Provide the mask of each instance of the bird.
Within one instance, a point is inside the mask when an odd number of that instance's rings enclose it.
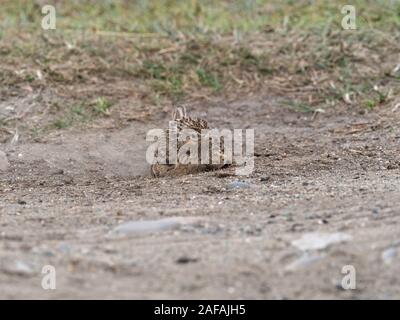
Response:
[[[211,129],[207,121],[199,118],[193,118],[187,115],[186,106],[179,106],[173,111],[172,120],[176,125],[177,151],[178,149],[176,160],[173,162],[172,153],[168,148],[169,144],[170,131],[169,127],[165,132],[165,139],[161,139],[160,144],[165,142],[165,153],[166,163],[155,162],[150,166],[151,176],[156,178],[168,176],[177,176],[190,174],[214,170],[222,168],[228,165],[223,161],[223,139],[221,142],[219,153],[220,160],[218,164],[210,163],[202,163],[201,158],[201,142],[205,137],[205,132]],[[196,144],[193,146],[198,148],[198,159],[197,163],[190,163],[190,152],[186,151],[187,148],[183,149],[181,148],[186,144]],[[211,142],[209,152],[211,153]],[[213,158],[210,155],[209,159]],[[156,157],[158,154],[156,150],[156,152]]]

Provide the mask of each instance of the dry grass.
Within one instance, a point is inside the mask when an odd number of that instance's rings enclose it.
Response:
[[[341,30],[339,5],[325,5],[318,1],[283,2],[273,1],[241,1],[239,6],[229,6],[226,1],[214,6],[208,2],[186,1],[179,6],[168,1],[159,1],[149,5],[119,1],[113,5],[106,1],[89,9],[90,1],[73,2],[67,7],[57,1],[60,17],[56,31],[44,31],[40,29],[40,0],[24,9],[6,0],[0,32],[0,94],[2,100],[38,92],[43,92],[38,108],[39,120],[33,123],[25,123],[26,127],[36,134],[44,130],[65,128],[75,124],[90,123],[97,117],[118,117],[118,124],[148,116],[154,111],[178,101],[212,100],[215,96],[234,100],[237,96],[266,94],[283,98],[282,103],[295,111],[310,112],[328,110],[342,107],[366,111],[381,106],[391,106],[399,96],[400,75],[394,71],[399,62],[400,33],[395,30],[399,23],[400,5],[391,11],[379,2],[360,1],[359,31]],[[2,126],[13,128],[21,119],[6,121],[2,120]],[[157,28],[153,22],[171,21],[168,27]],[[162,15],[162,8],[169,4],[171,8]],[[263,20],[268,12],[268,21]]]

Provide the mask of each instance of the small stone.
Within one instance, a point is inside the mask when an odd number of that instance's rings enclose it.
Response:
[[[260,178],[261,183],[262,182],[266,182],[271,180],[271,177],[269,176],[264,176]]]
[[[178,258],[175,262],[179,264],[185,264],[197,262],[198,260],[197,258],[193,258],[185,256],[181,256],[183,257]]]
[[[400,77],[400,64],[396,65],[392,71],[392,73],[394,76],[399,75]]]
[[[56,169],[52,171],[51,174],[52,175],[64,175],[64,173],[65,173],[63,169]]]
[[[235,289],[234,287],[229,287],[227,290],[228,293],[230,294],[234,294],[236,290]]]
[[[315,250],[324,249],[330,245],[347,241],[351,240],[353,238],[349,235],[344,233],[320,233],[317,232],[313,233],[309,233],[303,234],[303,236],[299,239],[292,241],[292,245],[303,251],[310,250]]]
[[[17,261],[4,261],[1,267],[1,271],[7,274],[11,275],[26,276],[30,276],[34,274],[34,271],[32,267],[26,263],[22,261],[17,260]]]
[[[9,166],[9,164],[6,154],[2,151],[0,151],[0,171],[4,171],[8,170]]]
[[[48,257],[54,257],[54,253],[52,251],[48,250],[46,252],[45,250],[42,254],[43,256]]]
[[[228,184],[227,188],[230,189],[240,189],[249,188],[250,186],[251,185],[246,182],[237,180],[238,181],[234,181]]]
[[[382,252],[382,253],[381,257],[385,264],[391,264],[393,261],[397,256],[398,255],[397,248],[393,247],[391,247]]]
[[[196,225],[201,221],[200,218],[194,217],[172,217],[156,220],[130,221],[122,224],[114,228],[111,232],[111,234],[126,235],[140,235],[178,229],[183,226],[188,225]]]
[[[68,176],[64,176],[62,180],[60,181],[66,185],[69,185],[73,183],[74,182],[73,178]]]
[[[70,246],[66,243],[61,243],[57,248],[59,251],[65,254],[68,254],[72,251],[71,250]]]

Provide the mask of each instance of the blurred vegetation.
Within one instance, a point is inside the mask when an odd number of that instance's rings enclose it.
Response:
[[[355,0],[351,1],[301,0],[245,0],[227,1],[199,0],[158,0],[154,1],[138,0],[97,0],[44,1],[20,0],[2,0],[0,15],[0,27],[5,28],[27,28],[36,29],[40,28],[41,8],[44,4],[53,4],[57,11],[57,28],[64,30],[68,29],[89,30],[104,30],[117,32],[156,33],[173,34],[178,32],[195,33],[244,31],[245,32],[262,30],[267,25],[275,27],[285,23],[288,28],[307,28],[324,27],[329,20],[338,25],[342,18],[340,8],[347,3],[355,6],[357,10],[358,21],[360,25],[377,28],[388,28],[392,26],[400,27],[400,2],[396,0]]]
[[[42,122],[36,125],[60,129],[99,117],[113,118],[113,109],[118,110],[119,118],[134,119],[130,111],[145,115],[163,105],[183,100],[210,100],[214,96],[232,98],[267,93],[271,96],[284,97],[284,105],[297,112],[315,112],[335,107],[360,108],[368,112],[380,106],[390,105],[399,94],[400,74],[394,71],[399,63],[400,41],[400,0],[351,0],[357,11],[357,30],[343,30],[341,26],[342,15],[340,8],[349,1],[285,0],[240,0],[234,1],[184,0],[132,1],[88,0],[82,1],[2,0],[0,14],[0,96],[4,99],[29,92],[50,91],[51,95],[41,95],[42,103],[48,106]],[[57,30],[42,30],[42,5],[54,4],[57,14]],[[14,125],[13,121],[2,119],[1,126]]]

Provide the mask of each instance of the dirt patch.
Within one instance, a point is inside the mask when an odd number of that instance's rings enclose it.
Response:
[[[37,142],[30,140],[11,144],[9,139],[1,147],[8,159],[9,169],[0,172],[0,215],[1,219],[0,268],[1,298],[272,298],[399,298],[400,279],[397,272],[400,262],[396,257],[398,245],[400,163],[398,113],[387,108],[369,113],[329,112],[318,114],[294,112],[272,96],[231,103],[221,101],[194,106],[192,111],[219,128],[254,128],[256,137],[255,172],[247,177],[234,176],[229,169],[186,176],[154,179],[147,176],[148,167],[144,160],[146,145],[145,134],[149,128],[163,127],[169,116],[154,115],[147,121],[135,121],[123,129],[94,128],[82,130],[74,129],[49,133]],[[176,229],[115,238],[106,236],[123,222],[161,219],[169,217],[200,217],[200,223],[185,225]],[[338,233],[348,234],[351,240],[333,244],[325,248],[305,253],[291,244],[309,232]],[[43,265],[54,265],[57,273],[57,289],[53,291],[41,289]],[[342,267],[353,264],[357,273],[357,290],[342,290]],[[229,187],[238,180],[245,182],[234,188]]]

